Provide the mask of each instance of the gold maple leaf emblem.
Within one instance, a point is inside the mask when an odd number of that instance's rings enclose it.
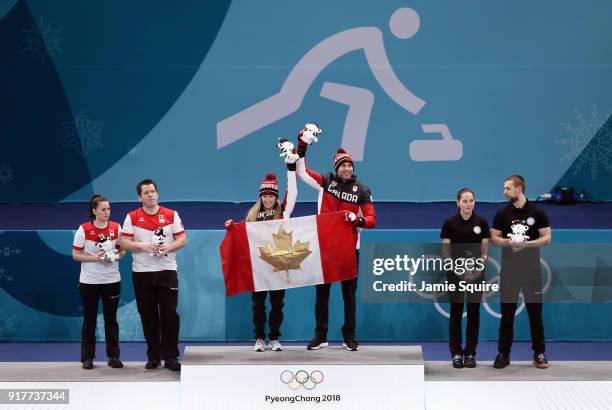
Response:
[[[293,245],[292,236],[292,232],[286,232],[283,225],[281,225],[277,234],[272,234],[275,245],[275,248],[270,244],[259,248],[260,252],[260,258],[269,264],[274,267],[274,272],[285,271],[287,283],[290,284],[289,269],[301,269],[300,264],[306,257],[312,253],[308,248],[310,242],[302,242],[298,240]]]

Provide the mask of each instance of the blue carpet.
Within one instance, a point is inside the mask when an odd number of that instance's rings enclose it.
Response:
[[[0,344],[0,362],[55,361],[79,361],[80,353],[80,344],[75,342],[39,343],[22,342],[18,343],[4,342]],[[548,359],[552,360],[577,361],[587,361],[612,360],[612,342],[564,342],[556,341],[546,343]],[[369,342],[362,345],[422,345],[425,360],[449,360],[450,355],[447,342],[409,342],[403,343]],[[127,361],[146,361],[146,345],[142,342],[126,342],[121,344],[121,359]],[[477,356],[479,360],[492,361],[497,353],[497,343],[493,341],[483,341],[479,343]],[[532,355],[531,347],[529,342],[514,342],[511,360],[530,360]],[[220,345],[243,346],[247,349],[252,347],[252,342],[182,342],[179,347],[182,354],[185,345]],[[104,343],[97,343],[97,360],[106,360]],[[288,346],[305,346],[306,342],[282,342]],[[341,344],[332,342],[332,346]]]

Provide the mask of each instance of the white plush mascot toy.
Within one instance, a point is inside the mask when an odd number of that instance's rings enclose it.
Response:
[[[151,239],[151,242],[156,245],[160,246],[164,244],[166,240],[166,237],[163,231],[163,228],[158,228],[154,233]],[[157,257],[162,256],[162,252],[155,252],[151,254],[153,257]],[[163,254],[163,256],[168,256],[165,254]]]
[[[288,140],[284,138],[278,138],[277,146],[281,152],[280,157],[284,157],[285,163],[290,164],[294,164],[299,158],[298,154],[297,154],[293,143]]]
[[[516,244],[521,244],[525,242],[530,237],[525,234],[529,228],[529,226],[518,223],[511,225],[512,233],[508,233],[507,235],[510,239],[510,242]]]
[[[314,123],[307,123],[302,130],[298,133],[298,137],[305,143],[309,145],[318,142],[318,138],[316,136],[322,132],[318,124]]]
[[[111,238],[107,237],[102,234],[98,236],[99,239],[96,245],[100,250],[103,254],[100,259],[110,263],[116,262],[118,252],[115,247]]]

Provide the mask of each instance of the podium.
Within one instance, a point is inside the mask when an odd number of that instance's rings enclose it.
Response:
[[[303,346],[287,346],[281,351],[253,352],[250,346],[186,346],[181,373],[180,392],[180,404],[182,409],[337,409],[424,409],[424,364],[420,346],[362,346],[358,352],[349,352],[339,346],[333,346],[310,352]]]

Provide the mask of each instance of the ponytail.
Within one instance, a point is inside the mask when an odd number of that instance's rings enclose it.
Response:
[[[89,204],[89,216],[91,220],[95,219],[95,215],[93,211],[93,210],[97,209],[98,206],[100,202],[109,202],[108,199],[100,194],[96,193],[91,198]]]

